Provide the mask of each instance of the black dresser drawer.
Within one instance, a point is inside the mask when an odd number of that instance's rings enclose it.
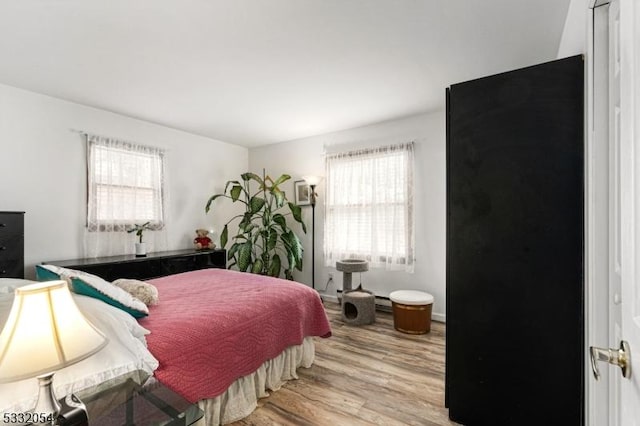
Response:
[[[162,269],[158,262],[153,260],[143,262],[136,261],[132,262],[127,262],[107,263],[92,265],[75,265],[65,266],[71,269],[81,270],[88,273],[99,276],[108,281],[113,281],[121,278],[136,279],[145,279],[162,275],[160,271]]]
[[[195,270],[202,268],[197,266],[195,254],[185,256],[170,258],[160,264],[162,271],[159,275],[163,275],[162,276],[180,273]]]
[[[24,218],[24,213],[0,212],[0,240],[3,236],[18,235],[23,235],[24,230],[23,226]]]
[[[17,262],[13,260],[5,260],[7,261],[0,260],[0,278],[24,278],[24,266],[22,262]]]
[[[24,212],[0,212],[0,277],[5,278],[24,278]]]
[[[24,254],[23,241],[24,239],[22,234],[15,234],[13,235],[0,235],[0,259],[6,260],[10,259],[15,260],[22,260]]]

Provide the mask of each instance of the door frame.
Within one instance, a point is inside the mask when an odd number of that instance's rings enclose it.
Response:
[[[586,67],[585,90],[586,94],[585,125],[586,144],[585,151],[585,261],[585,343],[584,347],[585,383],[585,425],[596,426],[609,424],[610,416],[610,394],[608,385],[602,385],[609,382],[610,372],[608,368],[601,368],[601,379],[596,381],[591,371],[591,365],[589,357],[589,346],[593,345],[607,347],[610,341],[609,320],[609,175],[609,91],[608,70],[609,60],[608,13],[602,13],[608,6],[609,0],[590,0],[587,14]]]

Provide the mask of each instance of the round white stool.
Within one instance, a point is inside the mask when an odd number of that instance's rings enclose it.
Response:
[[[394,323],[394,328],[401,332],[411,334],[424,334],[429,332],[431,327],[431,316],[434,299],[432,295],[425,292],[413,290],[399,290],[391,293],[389,297],[392,302]]]

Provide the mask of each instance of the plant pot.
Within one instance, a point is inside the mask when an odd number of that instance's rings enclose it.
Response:
[[[142,242],[143,243],[135,243],[135,256],[138,257],[145,257],[147,253],[146,252],[146,243]]]

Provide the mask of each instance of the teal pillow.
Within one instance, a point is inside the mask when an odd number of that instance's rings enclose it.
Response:
[[[106,294],[101,292],[94,286],[80,278],[76,277],[71,277],[72,287],[74,293],[83,295],[98,299],[108,304],[118,308],[128,313],[136,318],[142,318],[148,316],[148,310],[142,302],[136,299],[137,302],[140,302],[141,306],[137,306],[131,303],[125,304]],[[113,286],[110,283],[108,285]],[[122,290],[119,287],[118,290]]]
[[[62,279],[60,275],[41,265],[36,265],[36,277],[37,281],[42,281],[40,282],[58,280]]]
[[[122,289],[108,282],[97,276],[84,272],[48,264],[36,265],[36,274],[39,281],[62,280],[69,282],[71,290],[75,293],[95,298],[120,309],[130,314],[136,318],[141,318],[147,316],[149,312],[147,306],[141,301]]]

